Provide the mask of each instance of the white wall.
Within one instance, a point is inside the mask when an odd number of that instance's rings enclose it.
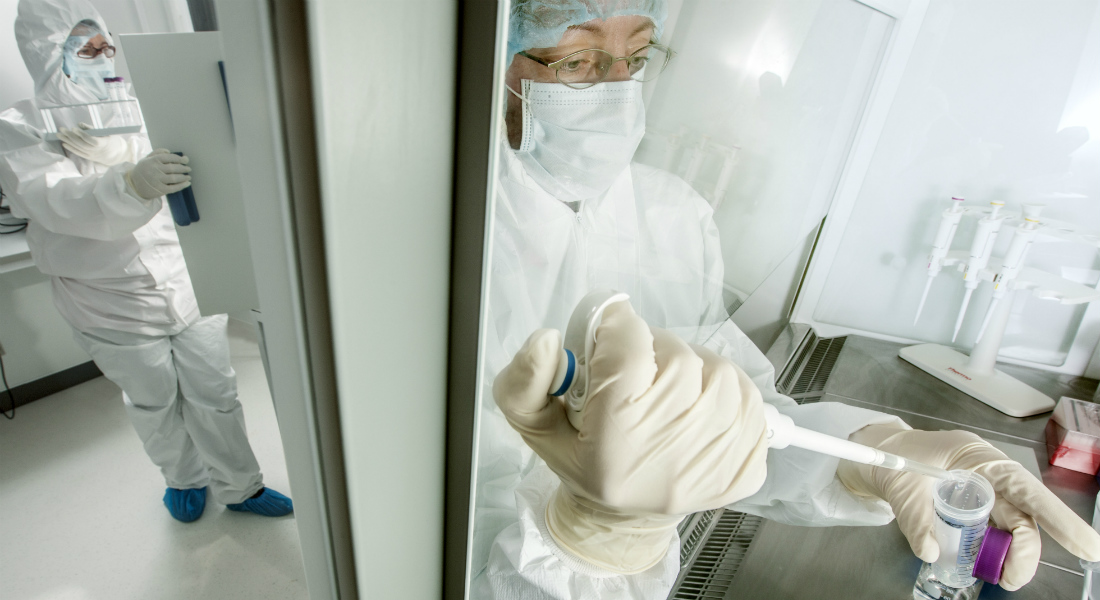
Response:
[[[976,203],[1000,198],[1016,209],[1026,201],[1046,204],[1044,215],[1100,230],[1100,3],[1095,0],[1060,0],[1056,2],[973,0],[966,2],[932,1],[901,83],[814,313],[816,321],[905,338],[949,344],[963,289],[960,276],[945,270],[936,281],[919,324],[911,324],[925,281],[925,262],[941,211],[955,195]],[[1029,297],[1016,304],[1001,355],[1053,366],[1062,364],[1085,310]],[[1031,251],[1027,264],[1094,286],[1100,273],[1096,250],[1041,238]],[[964,348],[973,343],[989,300],[988,284],[976,292],[958,341]],[[960,227],[954,248],[967,250],[973,229],[973,220]],[[1011,233],[1005,227],[994,256],[1002,255]]]
[[[316,0],[309,2],[315,102],[317,112],[326,256],[342,431],[360,598],[437,598],[442,588],[443,502],[454,112],[456,4],[431,0]]]
[[[33,82],[22,61],[14,35],[14,23],[17,12],[17,0],[0,0],[0,53],[5,59],[0,61],[0,110],[5,109],[21,99],[33,96]]]

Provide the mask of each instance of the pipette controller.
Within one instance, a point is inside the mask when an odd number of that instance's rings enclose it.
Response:
[[[928,276],[913,323],[916,324],[921,314],[933,282],[942,269],[946,257],[950,249],[955,234],[963,214],[962,205],[964,199],[960,197],[952,197],[952,205],[941,213],[941,221],[937,230],[927,268]]]
[[[792,446],[863,464],[895,470],[917,473],[939,479],[956,479],[957,477],[949,471],[912,460],[867,446],[797,426],[790,417],[780,413],[776,407],[770,404],[764,404],[768,444],[770,448],[780,449]]]
[[[589,362],[594,350],[597,329],[602,322],[603,313],[611,304],[629,300],[629,295],[611,290],[598,290],[589,293],[578,303],[570,317],[563,340],[563,347],[559,352],[559,361],[557,370],[548,392],[550,395],[562,398],[568,418],[574,427],[579,430],[582,424],[582,410],[587,400],[589,372]]]
[[[1040,224],[1039,216],[1043,206],[1036,204],[1026,204],[1023,208],[1024,223],[1015,229],[1001,268],[994,277],[992,299],[987,311],[978,335],[978,340],[982,337],[999,302],[1008,292],[1009,285],[1018,275],[1028,252],[1037,235],[1037,230]]]
[[[955,325],[952,341],[956,339],[962,325],[971,296],[980,283],[980,272],[987,266],[998,233],[1004,219],[998,216],[1005,203],[1001,201],[991,201],[991,210],[989,215],[979,220],[968,260],[962,268],[965,291],[964,298]]]

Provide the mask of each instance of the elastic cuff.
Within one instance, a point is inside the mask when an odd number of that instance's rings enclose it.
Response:
[[[131,173],[132,169],[122,172],[123,186],[125,193],[143,203],[147,205],[153,200],[144,198],[137,193],[131,178]]]
[[[237,504],[242,503],[250,498],[265,487],[265,483],[261,482],[251,487],[247,492],[242,495],[240,499],[233,502],[223,502],[223,504]]]
[[[209,479],[206,477],[201,478],[203,479],[193,482],[185,482],[171,481],[166,479],[165,482],[166,487],[177,489],[200,489],[209,486]]]
[[[675,525],[679,519],[671,523],[671,527],[665,526],[669,519],[663,519],[666,523],[654,523],[653,518],[606,513],[595,507],[584,507],[577,498],[564,493],[560,484],[541,511],[552,540],[563,550],[601,569],[621,575],[632,575],[644,572],[660,564],[667,555],[675,537]],[[632,539],[634,544],[641,545],[653,551],[653,559],[638,567],[634,567],[634,563],[620,564],[600,560],[608,543],[623,542]],[[576,520],[575,525],[583,525],[588,531],[580,532],[569,526],[556,534],[549,524],[556,521],[551,514],[551,508],[560,506]],[[603,544],[593,545],[587,535],[599,535],[603,540]],[[591,554],[581,552],[589,549],[596,550]],[[580,515],[583,510],[592,511],[586,515]],[[664,541],[665,550],[656,550],[662,546]],[[556,510],[553,516],[562,517]],[[649,525],[648,529],[637,525]],[[562,532],[570,535],[562,537]],[[564,524],[556,523],[556,527]]]
[[[547,496],[544,505],[533,511],[538,529],[540,534],[553,554],[570,570],[584,576],[598,578],[608,578],[623,575],[621,574],[598,566],[579,557],[560,545],[556,538],[549,531],[546,514],[554,494],[552,493]]]
[[[897,434],[912,430],[906,423],[900,421],[896,423],[870,424],[854,432],[848,437],[849,441],[872,447],[877,448],[887,440]]]

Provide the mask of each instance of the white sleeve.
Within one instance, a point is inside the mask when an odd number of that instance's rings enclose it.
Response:
[[[124,136],[127,146],[127,154],[126,161],[135,164],[143,158],[149,155],[153,151],[148,137],[143,133]]]
[[[578,598],[589,600],[666,600],[679,572],[679,539],[675,536],[663,561],[642,573],[627,575],[610,572],[590,564],[560,549],[549,535],[545,522],[545,508],[560,482],[555,474],[542,463],[531,471],[516,490],[515,495],[520,519],[498,534],[492,546],[487,567],[472,583],[472,597],[499,600],[572,600]]]
[[[854,495],[835,477],[839,459],[792,447],[779,450],[770,450],[768,454],[767,477],[762,487],[757,493],[734,504],[730,508],[792,525],[814,526],[886,524],[894,518],[887,502]],[[705,243],[704,294],[710,301],[704,312],[713,323],[718,319],[724,319],[702,345],[736,363],[749,375],[760,391],[764,401],[776,406],[780,412],[792,418],[796,425],[845,439],[866,425],[892,423],[908,427],[896,417],[840,403],[826,402],[801,405],[776,390],[774,368],[768,359],[731,319],[726,318],[722,300],[723,265],[718,230],[707,214],[702,226]]]
[[[11,202],[14,215],[31,220],[45,229],[56,233],[99,240],[112,240],[124,237],[147,223],[161,208],[161,200],[146,201],[137,196],[129,189],[124,176],[134,166],[126,162],[109,168],[104,172],[82,173],[74,162],[59,150],[59,144],[31,138],[0,123],[5,140],[0,151],[0,185]],[[147,144],[139,141],[131,142],[132,152],[141,152]]]

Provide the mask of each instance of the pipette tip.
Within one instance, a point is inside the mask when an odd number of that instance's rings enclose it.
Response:
[[[925,475],[933,478],[947,480],[959,480],[961,476],[948,470],[887,453],[886,461],[885,459],[881,466],[891,469]]]
[[[1000,299],[995,297],[992,300],[987,310],[978,334],[977,340],[981,340],[995,310]]]
[[[958,335],[965,317],[967,307],[972,295],[973,291],[972,289],[967,289],[957,318],[952,339],[953,343]]]
[[[913,325],[916,325],[921,315],[932,284],[935,276],[929,276],[925,286],[913,321]]]

